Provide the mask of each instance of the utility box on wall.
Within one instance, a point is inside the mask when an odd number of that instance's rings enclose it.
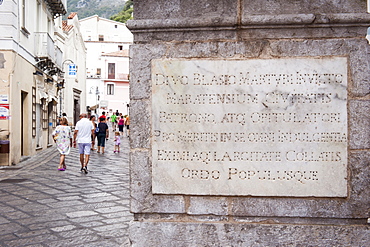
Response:
[[[9,151],[10,153],[9,145],[9,141],[7,140],[0,140],[0,166],[8,166],[9,164]]]
[[[7,140],[0,140],[0,153],[9,153],[9,141]]]
[[[369,45],[365,37],[370,21],[370,16],[366,12],[366,2],[358,0],[339,4],[332,1],[255,1],[245,0],[225,1],[160,1],[135,1],[135,17],[127,25],[134,34],[134,42],[130,51],[130,108],[131,211],[136,215],[130,227],[130,236],[133,246],[254,246],[299,245],[332,246],[341,245],[363,246],[370,242],[368,222],[370,205],[369,173],[370,149],[370,88]]]

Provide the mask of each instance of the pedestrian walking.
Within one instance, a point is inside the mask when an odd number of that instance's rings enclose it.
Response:
[[[125,123],[125,119],[121,116],[120,115],[118,122],[118,128],[121,135],[123,135],[124,127]]]
[[[110,118],[112,126],[112,130],[113,132],[116,131],[117,116],[116,113],[113,113]]]
[[[70,148],[72,145],[72,133],[71,129],[68,125],[68,121],[67,118],[61,118],[60,121],[60,125],[58,125],[52,134],[54,140],[56,144],[57,149],[60,153],[60,159],[58,169],[60,171],[65,171],[66,167],[65,160],[65,156],[69,154],[70,152]]]
[[[129,129],[130,119],[128,115],[127,116],[125,122],[126,127],[127,129],[126,136],[129,137]]]
[[[105,116],[106,112],[104,111],[103,110],[101,117],[100,115],[99,119],[102,118],[106,119],[106,114]]]
[[[57,121],[57,125],[61,125],[61,119],[63,118],[67,119],[67,123],[68,121],[67,114],[66,113],[62,113],[62,116],[59,117]]]
[[[118,131],[115,132],[114,145],[115,145],[114,148],[114,153],[117,153],[115,152],[119,153],[120,151],[120,142],[121,144],[120,136],[120,132]]]
[[[75,148],[76,146],[76,140],[77,142],[80,156],[81,170],[83,172],[87,174],[88,173],[87,169],[87,165],[88,165],[91,148],[92,141],[91,140],[91,135],[95,135],[94,131],[94,127],[92,123],[87,118],[87,114],[85,113],[81,113],[79,117],[80,117],[80,119],[76,124],[73,139],[73,144]]]
[[[94,133],[95,133],[96,128],[97,126],[96,122],[96,118],[95,115],[91,115],[93,116],[90,116],[90,120],[94,127],[94,131],[93,129]],[[93,151],[97,150],[93,147],[95,147],[95,144],[96,134],[95,134],[92,133],[91,136],[91,140],[92,144],[91,149]]]
[[[99,123],[97,127],[97,132],[98,148],[97,153],[100,153],[100,149],[102,152],[103,155],[105,151],[105,141],[108,139],[109,135],[108,126],[106,123],[106,119],[102,117],[100,118],[99,119]]]

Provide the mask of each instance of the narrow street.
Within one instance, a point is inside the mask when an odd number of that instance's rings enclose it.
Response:
[[[113,153],[114,148],[113,139],[114,134],[110,130],[110,138],[107,142],[105,154],[92,153],[88,168],[90,173],[86,174],[80,173],[79,155],[77,149],[73,148],[70,154],[66,158],[67,171],[58,171],[59,153],[54,146],[15,166],[9,167],[0,167],[0,246],[125,246],[129,246],[128,237],[128,225],[132,218],[129,209],[129,170],[128,159],[129,145],[127,137],[121,137],[121,153]]]

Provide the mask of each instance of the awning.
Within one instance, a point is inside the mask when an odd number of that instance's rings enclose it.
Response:
[[[42,91],[39,91],[40,97],[40,99],[45,98],[49,98],[48,94]]]
[[[49,94],[48,102],[55,101],[57,104],[58,100],[57,102],[57,97],[50,95]]]
[[[97,110],[95,109],[99,108],[99,104],[97,104],[95,105],[90,107],[90,110]]]
[[[36,101],[41,103],[42,98],[43,99],[47,99],[49,98],[48,94],[43,91],[40,91],[39,89],[38,94],[36,94]]]

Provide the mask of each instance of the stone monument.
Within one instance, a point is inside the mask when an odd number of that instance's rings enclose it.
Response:
[[[370,86],[369,45],[365,37],[367,29],[370,25],[370,15],[366,13],[366,1],[356,0],[342,2],[325,0],[312,1],[286,0],[263,1],[241,0],[167,1],[134,1],[134,20],[129,21],[128,26],[134,35],[134,43],[130,49],[130,114],[131,124],[130,128],[131,210],[136,217],[130,226],[130,238],[133,246],[299,246],[308,244],[314,246],[364,246],[370,244],[369,218],[370,198]]]

